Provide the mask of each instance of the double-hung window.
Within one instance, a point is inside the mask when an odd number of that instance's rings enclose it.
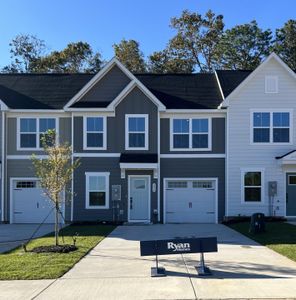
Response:
[[[148,115],[126,115],[125,126],[126,133],[125,136],[125,146],[126,150],[148,150]]]
[[[210,150],[210,123],[208,118],[195,118],[191,119],[171,119],[171,150]]]
[[[84,149],[92,149],[96,150],[99,149],[103,150],[106,149],[106,118],[104,117],[85,117],[84,120]]]
[[[43,147],[42,143],[42,139],[45,133],[49,130],[56,130],[56,118],[31,118],[18,118],[18,149],[28,150],[30,149],[35,150],[39,150]]]
[[[252,119],[253,120],[252,139],[253,143],[290,143],[291,139],[290,134],[291,134],[290,123],[290,112],[253,112]]]
[[[255,203],[262,202],[263,194],[263,185],[262,187],[263,179],[263,171],[249,170],[245,170],[242,171],[242,175],[243,189],[242,193],[243,198],[243,202],[250,203]]]
[[[86,174],[85,172],[86,178],[86,208],[89,209],[108,209],[109,207],[109,177],[110,173],[94,172],[87,172]]]

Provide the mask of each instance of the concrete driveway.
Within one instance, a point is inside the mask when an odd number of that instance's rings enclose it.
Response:
[[[0,282],[0,299],[142,299],[228,299],[232,298],[249,299],[296,298],[296,264],[282,256],[252,241],[222,225],[208,224],[183,225],[122,226],[116,229],[71,270],[61,278],[56,280],[30,281],[14,281]],[[139,250],[139,240],[154,239],[163,239],[177,237],[191,237],[193,236],[217,236],[219,243],[219,252],[205,255],[206,261],[213,272],[213,276],[206,278],[198,277],[195,267],[198,263],[199,255],[195,254],[161,256],[160,261],[167,271],[167,278],[150,278],[150,267],[154,265],[154,257],[140,257]]]
[[[8,251],[24,243],[24,240],[29,239],[35,231],[40,224],[0,224],[0,253]],[[43,224],[33,237],[37,237],[42,236],[53,231],[55,226],[52,224]]]

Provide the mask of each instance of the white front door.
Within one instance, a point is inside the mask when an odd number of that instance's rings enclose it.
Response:
[[[12,216],[11,223],[40,223],[44,221],[46,223],[54,223],[54,211],[52,202],[44,195],[42,190],[39,186],[38,180],[32,180],[16,180],[12,181]]]
[[[133,222],[134,221],[145,222],[150,221],[150,176],[129,176],[129,202],[128,200],[129,206],[129,221]]]

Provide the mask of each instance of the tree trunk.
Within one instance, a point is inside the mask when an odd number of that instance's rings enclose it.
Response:
[[[55,206],[55,242],[56,246],[59,245],[59,205],[58,201],[56,201]]]

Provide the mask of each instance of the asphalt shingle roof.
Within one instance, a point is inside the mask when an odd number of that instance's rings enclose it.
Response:
[[[9,108],[16,109],[62,109],[67,102],[95,75],[93,74],[0,74],[0,98]],[[219,88],[215,74],[198,73],[196,74],[134,74],[168,109],[214,109],[218,107],[223,100]],[[217,71],[222,89],[225,96],[229,95],[252,71]],[[92,103],[93,107],[105,107],[110,103],[100,101],[97,103]],[[72,107],[85,108],[88,104],[77,102]]]

